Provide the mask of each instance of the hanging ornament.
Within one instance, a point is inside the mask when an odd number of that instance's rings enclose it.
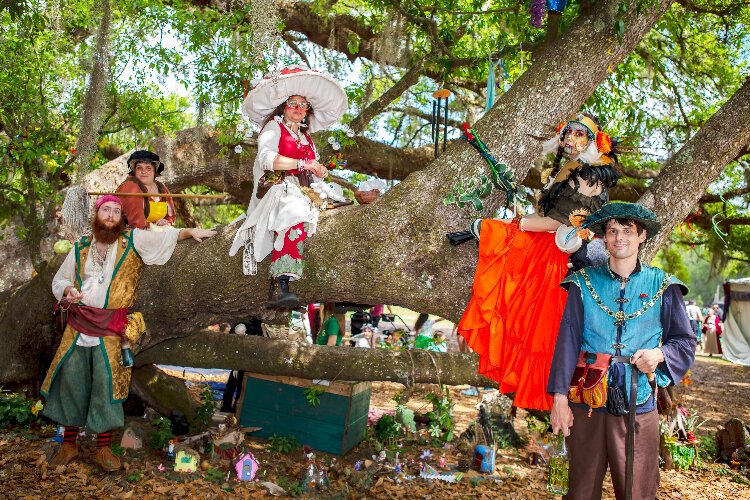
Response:
[[[536,28],[542,28],[543,21],[546,13],[545,6],[545,0],[531,0],[530,7],[530,25]]]
[[[568,0],[530,0],[530,25],[536,28],[542,28],[545,15],[545,9],[549,16],[548,22],[550,22],[549,31],[556,35],[561,15],[567,6]]]
[[[484,210],[484,204],[482,200],[488,197],[492,193],[493,189],[506,191],[506,200],[505,207],[507,208],[516,200],[523,202],[523,195],[519,192],[519,188],[513,178],[513,172],[506,164],[498,162],[491,153],[485,144],[478,136],[474,130],[463,123],[464,133],[463,138],[476,149],[491,168],[489,175],[480,174],[468,180],[466,184],[460,182],[444,200],[445,205],[454,204],[461,208],[470,203],[474,210],[480,212]]]
[[[550,12],[554,12],[560,14],[564,11],[567,6],[568,0],[546,0],[546,10]]]
[[[433,93],[433,98],[438,100],[433,100],[432,124],[432,129],[431,131],[434,144],[434,157],[437,158],[440,153],[439,144],[440,140],[441,110],[444,114],[443,141],[442,151],[445,151],[447,144],[448,112],[448,99],[451,94],[451,91],[447,89],[440,89]]]
[[[240,146],[239,144],[234,147],[234,151],[237,155],[238,154],[242,153],[243,149],[241,145]]]
[[[342,169],[347,166],[347,162],[344,158],[343,152],[341,150],[342,147],[339,139],[340,135],[338,134],[347,133],[346,130],[353,132],[346,124],[341,131],[336,131],[328,138],[328,142],[331,146],[334,152],[326,164],[329,170],[338,169]]]
[[[503,72],[503,76],[505,84],[504,90],[507,91],[507,88],[509,75],[505,67],[502,57],[502,50],[500,56],[501,57],[495,63],[490,56],[489,63],[488,78],[486,88],[486,93],[485,114],[494,105],[495,95],[495,87],[500,87],[495,81],[495,75],[496,69],[499,65]]]

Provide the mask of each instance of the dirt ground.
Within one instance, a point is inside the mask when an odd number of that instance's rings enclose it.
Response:
[[[210,470],[189,474],[180,474],[158,466],[166,461],[163,453],[151,450],[126,451],[123,458],[124,470],[114,473],[103,473],[87,461],[94,445],[91,440],[84,442],[82,457],[68,466],[52,470],[46,464],[56,445],[48,440],[54,428],[9,431],[0,435],[0,498],[137,498],[145,500],[155,498],[271,498],[266,481],[279,485],[294,494],[299,494],[299,480],[302,474],[303,458],[300,450],[285,454],[268,451],[268,441],[249,437],[245,445],[260,462],[259,482],[237,482],[227,475],[231,465],[227,461],[210,464]],[[318,459],[327,466],[331,487],[315,496],[322,498],[478,498],[555,498],[545,490],[545,468],[528,464],[528,449],[505,448],[499,451],[496,472],[491,477],[470,471],[457,485],[420,479],[396,480],[392,468],[376,464],[367,471],[355,471],[354,462],[370,458],[373,452],[367,440],[342,458],[321,454]],[[750,423],[750,367],[740,367],[718,359],[699,356],[692,371],[691,385],[682,389],[682,402],[708,420],[698,432],[698,436],[710,436],[729,418],[736,417]],[[744,476],[721,465],[705,461],[700,467],[685,471],[662,471],[658,498],[727,499],[750,498],[750,481]],[[423,441],[406,441],[399,456],[407,464],[406,474],[416,474],[409,464],[412,459],[416,467],[424,450],[429,449],[434,456],[428,462],[436,467],[440,458],[444,456],[447,470],[456,465],[461,454],[456,447],[427,446]],[[454,417],[458,433],[466,429],[476,417],[475,405],[479,398],[463,396],[459,391],[467,387],[453,387],[450,392],[454,403]],[[391,397],[403,387],[390,383],[374,383],[372,389],[371,414],[396,409]],[[429,412],[432,408],[424,396],[435,387],[423,386],[416,389],[408,405],[419,412]],[[522,409],[515,419],[515,428],[522,436],[528,434]],[[606,480],[603,498],[615,498]],[[113,442],[120,442],[117,434]]]

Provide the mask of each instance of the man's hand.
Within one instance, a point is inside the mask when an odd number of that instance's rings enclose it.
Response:
[[[662,351],[659,347],[653,349],[644,349],[636,351],[634,355],[631,358],[631,363],[636,365],[637,368],[642,372],[649,375],[655,371],[659,363],[664,362],[664,356]]]
[[[573,424],[574,418],[568,402],[567,396],[562,394],[555,394],[553,405],[551,412],[550,421],[554,434],[558,434],[561,430],[565,437],[569,436],[570,432],[570,428]]]
[[[164,226],[169,225],[169,222],[165,219],[163,218],[159,220],[156,223],[157,226]]]
[[[72,286],[68,286],[65,290],[62,298],[70,304],[74,304],[79,302],[82,300],[83,296],[76,288]]]
[[[188,238],[192,238],[197,241],[201,243],[202,239],[211,237],[215,235],[217,231],[198,228],[185,228],[180,230],[180,232],[178,236],[178,240],[183,240]]]

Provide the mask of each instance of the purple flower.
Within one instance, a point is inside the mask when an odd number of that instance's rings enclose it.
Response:
[[[541,28],[545,15],[546,15],[545,0],[531,0],[530,7],[530,14],[531,18],[530,23],[532,27]]]
[[[359,471],[362,470],[364,463],[362,460],[358,460],[354,465],[354,469],[355,471]]]
[[[429,449],[425,449],[420,456],[420,459],[425,460],[432,458],[433,454],[432,453]]]

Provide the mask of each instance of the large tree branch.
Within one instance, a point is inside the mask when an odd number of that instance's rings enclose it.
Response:
[[[717,194],[711,194],[707,193],[701,196],[699,200],[700,204],[707,203],[716,203],[729,200],[733,198],[745,195],[750,193],[750,185],[749,187],[745,187],[729,190],[723,193]]]
[[[709,184],[720,175],[725,166],[737,157],[739,151],[750,142],[750,78],[747,78],[740,88],[725,105],[721,107],[691,139],[666,163],[648,191],[641,198],[640,202],[656,212],[662,225],[662,230],[658,235],[647,242],[644,252],[645,259],[650,260],[669,235],[674,227],[687,217],[704,194]]]
[[[433,119],[431,114],[425,112],[415,107],[409,106],[403,108],[397,107],[392,108],[393,111],[408,114],[406,115],[417,117],[429,122]],[[461,130],[462,126],[462,122],[458,120],[452,119],[448,119],[448,125],[454,128]],[[444,120],[444,117],[441,119]]]
[[[478,386],[496,386],[496,383],[478,374],[478,356],[468,353],[434,353],[424,350],[417,350],[400,352],[381,349],[370,349],[318,346],[254,336],[228,335],[207,331],[203,331],[178,339],[165,341],[139,354],[136,359],[138,366],[151,363],[174,364],[202,368],[231,368],[262,374],[284,376],[295,376],[313,379],[360,381],[393,381],[408,385],[416,383],[441,383],[451,385],[468,384]]]
[[[391,103],[397,99],[413,85],[419,81],[420,76],[424,63],[424,57],[406,72],[400,79],[380,96],[367,106],[358,116],[354,118],[350,124],[351,128],[357,133],[361,132],[370,124],[371,120],[388,107]]]
[[[153,141],[152,148],[162,159],[166,167],[161,180],[173,191],[180,191],[196,185],[204,185],[229,194],[232,198],[246,205],[252,192],[252,167],[257,149],[254,140],[243,144],[243,154],[235,154],[232,147],[222,155],[217,132],[209,128],[197,127],[178,132],[173,136],[163,136]],[[389,179],[402,180],[411,173],[423,167],[433,158],[427,148],[411,149],[396,148],[358,135],[353,145],[346,148],[344,152],[350,170]],[[126,176],[128,171],[126,163],[129,152],[109,162],[87,176],[84,182],[88,191],[113,191]],[[313,133],[313,139],[320,136]]]

